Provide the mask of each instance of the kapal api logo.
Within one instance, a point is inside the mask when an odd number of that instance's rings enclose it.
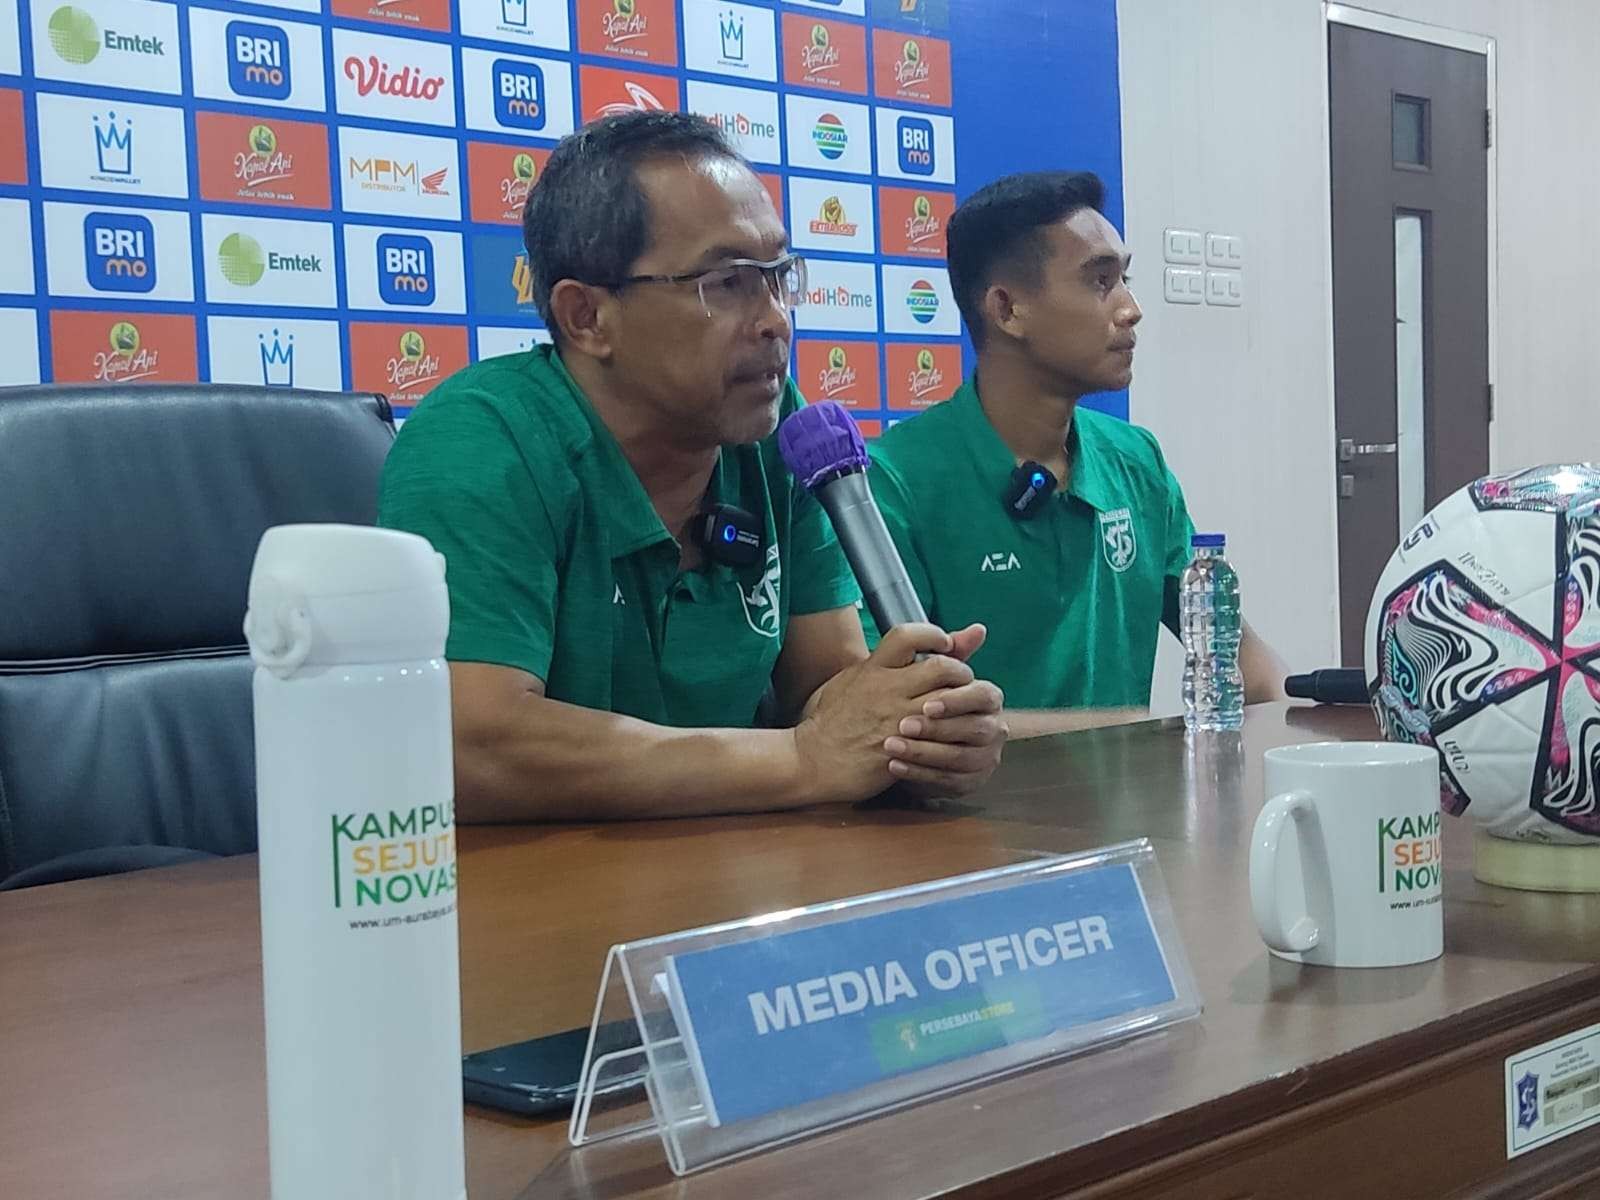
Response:
[[[813,25],[809,42],[801,51],[801,62],[807,76],[817,76],[834,69],[840,64],[841,56],[838,48],[832,45],[830,34],[826,26],[819,23]]]
[[[429,386],[438,379],[440,371],[439,356],[428,353],[424,336],[418,330],[405,330],[398,340],[398,353],[387,361],[387,375],[390,386],[398,393],[406,394]]]
[[[818,382],[823,398],[831,398],[847,392],[857,384],[857,372],[849,365],[847,354],[844,348],[836,345],[829,349],[827,366],[820,372]]]
[[[614,46],[623,44],[648,35],[649,19],[639,11],[637,0],[614,0],[612,10],[602,16],[602,31],[607,41]]]
[[[913,214],[906,219],[905,226],[907,241],[915,245],[935,239],[942,233],[942,223],[933,211],[932,203],[926,195],[917,195],[913,203]]]
[[[913,398],[921,399],[944,388],[944,374],[937,368],[935,354],[929,349],[923,349],[918,352],[915,365],[908,377],[908,386]]]
[[[234,155],[234,177],[246,187],[252,188],[292,177],[294,170],[294,156],[280,150],[275,132],[268,124],[255,124],[248,132],[246,149]]]
[[[141,332],[133,322],[122,320],[114,323],[110,328],[108,338],[110,352],[100,351],[94,355],[94,378],[97,382],[120,383],[132,382],[155,375],[158,371],[159,350],[142,346]]]

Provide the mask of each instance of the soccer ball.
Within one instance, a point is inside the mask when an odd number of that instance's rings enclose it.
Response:
[[[1366,622],[1366,674],[1380,728],[1388,739],[1436,747],[1440,755],[1443,808],[1456,815],[1469,808],[1480,829],[1499,837],[1544,843],[1600,845],[1600,466],[1554,465],[1480,480],[1451,495],[1422,520],[1395,551],[1379,581]]]

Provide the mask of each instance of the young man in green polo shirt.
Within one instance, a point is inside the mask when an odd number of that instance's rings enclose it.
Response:
[[[1150,432],[1079,406],[1080,397],[1129,385],[1140,310],[1128,284],[1129,254],[1103,213],[1103,186],[1091,173],[1048,172],[1007,177],[983,188],[958,208],[948,226],[948,252],[952,289],[979,357],[976,373],[948,401],[891,428],[872,448],[872,488],[932,621],[949,624],[982,619],[990,633],[971,665],[1004,690],[1012,737],[1052,732],[1146,715],[1159,625],[1177,632],[1178,580],[1190,557],[1191,524],[1181,490]],[[1240,651],[1248,701],[1280,698],[1284,667],[1247,626]],[[1027,461],[1041,465],[1059,482],[1025,505],[1026,480],[1013,489],[1013,474]]]
[[[475,364],[442,383],[407,420],[382,474],[380,522],[426,536],[447,559],[458,814],[466,821],[648,817],[780,808],[868,797],[897,782],[943,795],[973,790],[995,769],[1004,735],[1000,693],[962,662],[983,642],[981,626],[950,634],[926,625],[895,630],[869,657],[853,607],[859,593],[824,514],[783,467],[773,430],[802,400],[787,377],[791,306],[804,289],[804,270],[761,183],[713,125],[695,116],[656,112],[605,119],[564,140],[553,153],[524,211],[524,233],[534,298],[556,344]],[[747,563],[691,533],[716,504],[735,507],[753,553]],[[752,729],[769,685],[786,728]]]

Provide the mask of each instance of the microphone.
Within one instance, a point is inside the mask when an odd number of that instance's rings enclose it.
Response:
[[[1290,697],[1308,699],[1327,704],[1369,704],[1370,696],[1364,671],[1357,669],[1320,669],[1308,674],[1287,676],[1284,689]]]
[[[787,418],[778,430],[779,449],[790,471],[824,507],[864,596],[864,601],[882,635],[899,624],[927,622],[926,614],[873,498],[866,475],[869,460],[864,441],[849,413],[836,402],[824,401],[801,408]]]

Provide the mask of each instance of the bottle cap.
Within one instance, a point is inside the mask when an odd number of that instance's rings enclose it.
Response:
[[[1191,539],[1191,548],[1196,549],[1224,549],[1226,544],[1226,536],[1218,533],[1195,533]]]
[[[306,524],[269,527],[259,543],[251,576],[244,632],[256,663],[284,679],[304,667],[416,661],[442,657],[450,620],[444,560],[425,538],[406,532],[352,525]]]

